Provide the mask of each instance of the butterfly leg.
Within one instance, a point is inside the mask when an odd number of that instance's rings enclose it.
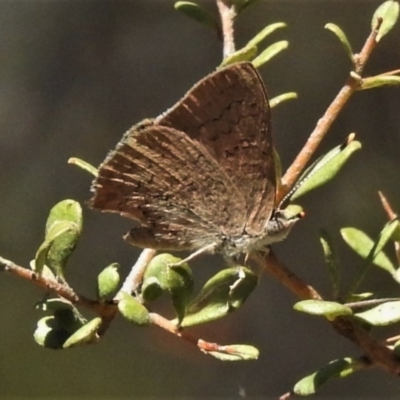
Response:
[[[201,248],[192,253],[187,257],[176,263],[172,263],[168,265],[171,267],[175,267],[180,266],[185,263],[192,260],[200,255],[204,253],[211,253],[217,248],[219,244],[216,242],[214,242]]]

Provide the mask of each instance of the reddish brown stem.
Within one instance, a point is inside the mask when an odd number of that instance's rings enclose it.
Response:
[[[216,351],[220,351],[225,348],[229,349],[229,346],[222,346],[216,343],[207,342],[202,339],[196,337],[187,332],[180,329],[173,323],[167,319],[158,314],[154,313],[150,313],[150,317],[153,324],[158,326],[163,329],[175,335],[196,346],[202,351],[207,352]]]
[[[11,261],[0,258],[0,266],[5,272],[10,273],[35,284],[40,287],[58,295],[76,305],[80,305],[92,310],[102,317],[102,324],[98,332],[101,337],[106,332],[117,311],[117,303],[104,303],[91,300],[83,296],[77,294],[68,286],[52,279],[48,279],[32,271],[17,265]],[[195,345],[201,350],[206,352],[213,351],[220,351],[222,347],[215,343],[211,343],[195,337],[177,328],[175,324],[163,317],[155,313],[149,313],[153,324]],[[150,252],[144,252],[143,260],[151,256]]]
[[[388,217],[389,221],[394,219],[398,217],[398,215],[393,209],[386,197],[384,196],[382,192],[378,192],[379,194],[382,205]],[[395,242],[394,240],[394,248],[397,260],[397,264],[400,265],[400,243],[397,239]]]
[[[318,292],[310,285],[309,285],[284,266],[275,256],[271,249],[268,255],[263,255],[260,253],[251,254],[251,258],[264,268],[264,270],[280,282],[300,299],[322,299]]]
[[[379,342],[353,320],[353,319],[345,317],[339,317],[330,322],[332,327],[341,335],[345,337],[357,345],[371,364],[378,366],[396,375],[400,375],[400,360],[393,352],[390,348]],[[273,276],[301,300],[312,299],[322,300],[321,296],[314,288],[303,281],[285,267],[275,256],[271,251],[269,254],[263,257],[259,255],[251,257],[266,268],[264,269]]]
[[[92,310],[101,316],[103,320],[102,326],[99,331],[100,335],[104,333],[116,313],[116,305],[111,303],[102,303],[92,300],[80,295],[76,294],[71,287],[55,280],[44,277],[31,270],[21,267],[10,261],[0,257],[0,267],[3,271],[19,277],[28,281],[65,299],[76,305],[80,305]]]
[[[288,169],[282,179],[282,185],[277,195],[276,205],[278,204],[290,190],[294,185],[315,152],[320,143],[327,133],[332,124],[351,96],[356,91],[361,81],[351,75],[344,86],[328,108],[323,116],[318,122],[315,128],[309,137],[305,145],[292,164]],[[376,45],[376,39],[382,20],[379,20],[375,29],[371,33],[367,39],[360,53],[355,56],[355,73],[359,76],[362,72],[368,59]]]
[[[397,214],[394,211],[387,199],[382,192],[379,191],[378,193],[383,207],[387,215],[389,220],[393,220],[393,219],[397,218]]]

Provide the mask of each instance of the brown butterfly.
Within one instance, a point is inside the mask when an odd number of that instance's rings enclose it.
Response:
[[[146,120],[130,129],[101,165],[92,186],[94,195],[91,201],[92,207],[106,212],[115,212],[140,222],[140,226],[132,229],[124,238],[136,246],[164,250],[188,250],[194,252],[189,258],[205,251],[221,253],[228,258],[235,257],[242,253],[266,249],[269,244],[284,239],[297,218],[286,219],[280,210],[275,210],[276,174],[271,133],[271,112],[263,83],[252,63],[245,62],[231,65],[207,76],[195,85],[180,101],[164,114],[152,120]]]

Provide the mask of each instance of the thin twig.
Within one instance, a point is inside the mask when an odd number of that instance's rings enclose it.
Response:
[[[319,145],[327,133],[332,124],[351,96],[358,88],[360,84],[360,80],[350,75],[345,85],[339,92],[322,117],[317,123],[316,127],[310,135],[306,143],[294,161],[288,169],[282,179],[282,185],[277,195],[276,203],[277,205],[292,188]],[[361,74],[372,52],[376,45],[376,39],[382,20],[379,20],[376,27],[371,32],[359,54],[355,55],[355,71],[357,75]]]
[[[83,306],[97,313],[103,317],[108,317],[115,311],[115,305],[108,303],[101,303],[87,298],[74,292],[74,290],[69,286],[58,281],[41,275],[29,269],[20,266],[11,261],[0,257],[0,268],[5,272],[19,277],[30,282],[67,300],[74,304]]]
[[[389,221],[396,219],[398,215],[393,209],[389,202],[382,192],[378,191],[382,205],[388,217]],[[392,243],[394,244],[394,248],[397,261],[397,265],[400,265],[400,241],[396,240]]]
[[[114,298],[114,300],[119,300],[122,292],[130,294],[134,292],[139,286],[142,281],[143,275],[145,271],[148,264],[155,255],[157,250],[146,248],[142,252],[126,278],[120,290]]]
[[[362,356],[363,357],[359,357],[356,359],[353,358],[353,362],[357,362],[357,371],[368,369],[372,367],[370,362]],[[285,393],[278,398],[278,400],[288,400],[294,397],[298,398],[294,392],[293,390]]]
[[[46,278],[31,270],[22,267],[17,265],[13,262],[0,257],[0,268],[5,272],[12,274],[29,281],[42,288],[55,293],[64,298],[75,304],[79,303],[83,303],[90,302],[88,299],[82,298],[75,293],[72,288],[68,286],[53,279]]]
[[[400,335],[398,335],[390,337],[385,340],[387,344],[394,343],[395,343],[400,340]]]
[[[329,321],[331,325],[340,335],[345,337],[354,343],[360,349],[371,364],[378,366],[396,375],[400,375],[400,359],[387,347],[378,341],[354,321],[350,318],[346,317],[338,317],[332,321]],[[263,263],[265,270],[277,279],[301,300],[310,299],[322,299],[318,292],[311,286],[307,284],[284,266],[275,256],[271,251],[263,259],[260,254],[251,256],[255,261]]]
[[[280,396],[278,400],[289,400],[292,395],[294,395],[294,393],[292,392],[288,392]]]
[[[389,221],[394,219],[397,218],[397,214],[394,211],[386,197],[380,190],[378,193],[383,207],[388,217]]]
[[[230,55],[235,52],[234,29],[234,22],[237,15],[235,6],[232,1],[226,0],[216,0],[216,2],[219,12],[221,20],[222,33],[223,47],[223,57],[224,59]]]
[[[351,319],[347,317],[339,317],[331,322],[332,327],[341,335],[345,337],[351,341],[362,350],[363,353],[371,363],[373,365],[378,366],[387,371],[396,375],[400,376],[400,359],[395,355],[391,349],[378,341],[360,326]]]
[[[261,266],[262,266],[264,270],[275,278],[299,298],[304,300],[307,299],[313,299],[318,300],[322,299],[319,293],[310,285],[309,285],[284,266],[276,257],[271,249],[267,256],[260,253],[251,253],[250,257]]]
[[[374,299],[355,302],[344,303],[344,305],[354,310],[369,307],[377,306],[381,304],[388,303],[386,302],[400,301],[400,298],[382,298],[380,299]]]
[[[75,305],[79,305],[89,309],[100,315],[103,320],[98,332],[100,336],[104,335],[115,316],[117,311],[117,301],[106,303],[94,301],[77,294],[68,286],[58,282],[53,279],[48,279],[40,275],[35,272],[17,265],[13,262],[0,257],[0,268],[5,272],[15,275],[55,294],[69,301]],[[223,346],[200,339],[180,329],[172,322],[158,314],[154,313],[150,313],[150,317],[153,324],[181,338],[190,343],[195,345],[203,352],[217,351],[229,353],[229,346]],[[148,262],[154,255],[150,249],[146,249],[142,253],[133,269],[138,268],[134,275],[134,282],[141,265],[147,265]],[[131,284],[131,279],[128,284]]]
[[[396,70],[389,71],[376,75],[377,76],[388,76],[399,75],[400,73],[400,69],[396,69]]]
[[[230,353],[229,348],[231,346],[222,346],[216,343],[208,342],[196,337],[193,335],[183,330],[178,328],[174,323],[160,315],[155,313],[150,313],[150,318],[152,323],[157,326],[196,346],[202,351],[206,353],[214,351],[215,352],[219,352]]]
[[[355,72],[359,75],[361,75],[364,69],[369,58],[377,44],[376,38],[379,32],[379,30],[383,22],[383,18],[378,18],[375,26],[372,30],[365,43],[360,53],[355,55],[355,66],[356,64]]]

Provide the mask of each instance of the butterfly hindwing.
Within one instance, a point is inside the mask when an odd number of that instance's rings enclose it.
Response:
[[[210,154],[226,173],[245,199],[247,218],[246,229],[248,233],[257,235],[263,231],[271,215],[274,205],[276,186],[276,181],[270,123],[270,110],[263,83],[257,71],[251,63],[239,63],[227,67],[208,76],[195,85],[176,105],[155,120],[157,125],[172,127],[187,134],[190,138],[204,145]]]

